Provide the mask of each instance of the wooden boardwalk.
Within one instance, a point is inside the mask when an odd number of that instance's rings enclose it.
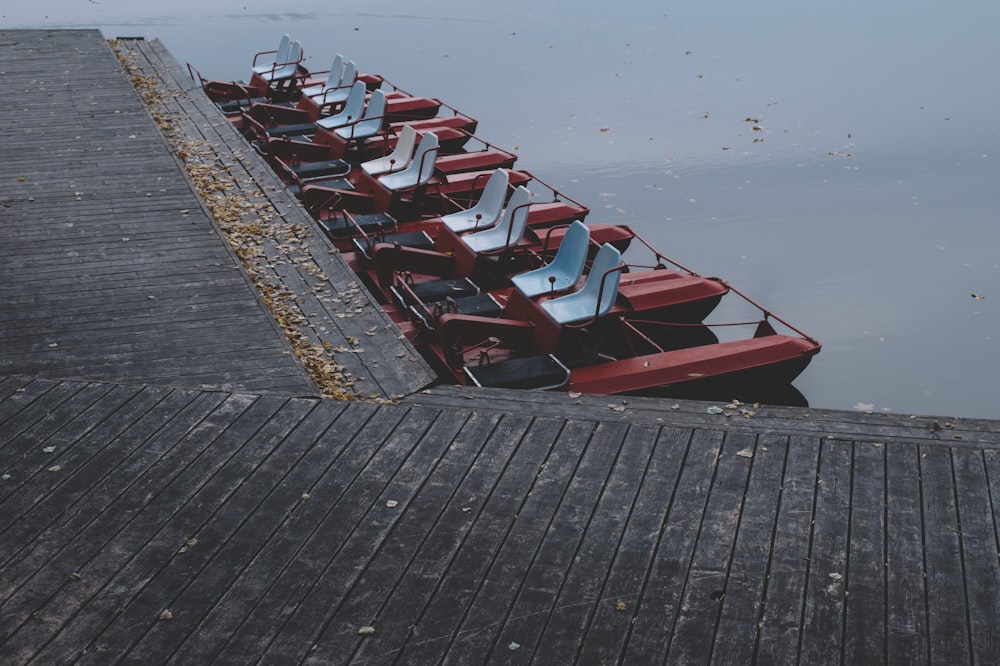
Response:
[[[174,116],[191,152],[196,139],[209,146],[218,171],[240,171],[233,183],[250,183],[240,200],[259,219],[268,207],[279,206],[284,251],[266,243],[268,274],[248,277],[211,218],[108,45],[96,31],[0,31],[0,69],[8,100],[0,109],[0,144],[5,158],[0,166],[0,280],[6,292],[0,306],[0,372],[202,388],[301,395],[317,393],[295,355],[308,356],[287,341],[253,285],[273,279],[278,285],[266,297],[275,303],[278,294],[295,294],[296,311],[281,312],[284,319],[301,321],[302,339],[319,351],[317,362],[337,368],[358,395],[393,397],[430,384],[433,375],[340,261],[318,236],[287,237],[312,220],[286,196],[276,179],[217,112],[209,119],[180,91],[162,96],[191,114]]]
[[[135,95],[123,94],[114,59],[96,32],[0,32],[0,80],[32,113],[0,108],[1,143],[9,158],[0,168],[0,275],[6,288],[0,318],[0,663],[600,664],[697,663],[742,664],[999,663],[1000,655],[1000,422],[445,387],[410,392],[395,405],[320,399],[181,174]],[[388,362],[354,366],[373,383],[390,383]],[[76,113],[77,141],[51,119]],[[111,64],[99,76],[84,64],[90,56]],[[76,84],[40,75],[66,71]]]
[[[625,405],[597,397],[523,402],[506,393],[448,389],[382,405],[10,377],[0,382],[0,662],[141,661],[148,663],[559,663],[996,663],[1000,653],[995,625],[1000,597],[997,535],[1000,451],[995,423],[812,412],[762,407],[753,418],[706,414],[705,404],[634,400]]]

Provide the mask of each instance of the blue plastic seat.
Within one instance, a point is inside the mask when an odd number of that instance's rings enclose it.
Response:
[[[379,175],[403,170],[410,163],[417,141],[417,132],[409,125],[404,125],[397,139],[396,145],[390,154],[365,162],[361,164],[362,169],[370,175]]]
[[[509,183],[509,173],[503,169],[496,169],[489,179],[477,203],[468,209],[445,215],[441,219],[444,225],[456,233],[471,231],[485,230],[495,225],[502,213]]]
[[[409,165],[401,171],[380,176],[379,180],[383,186],[392,191],[398,191],[424,185],[429,181],[433,173],[439,148],[439,141],[437,135],[432,132],[428,132],[422,136],[418,144],[413,158]]]
[[[343,107],[339,113],[317,120],[315,124],[327,130],[332,130],[346,125],[359,119],[364,111],[365,101],[367,94],[366,88],[364,83],[360,81],[356,81],[351,88],[350,93],[347,97]]]
[[[580,279],[588,255],[590,232],[586,225],[578,220],[571,224],[563,239],[553,260],[543,267],[512,277],[511,281],[524,295],[531,297],[565,291],[575,286]]]
[[[373,92],[361,117],[355,122],[336,128],[335,133],[341,138],[349,141],[354,140],[362,140],[375,135],[381,130],[385,119],[386,99],[384,91],[378,89]]]
[[[298,65],[301,61],[303,56],[301,45],[298,41],[292,40],[289,46],[288,53],[284,60],[276,60],[266,72],[259,73],[262,78],[271,83],[275,83],[289,79],[296,75],[298,71]]]
[[[522,185],[515,189],[499,222],[491,228],[462,236],[461,239],[466,246],[477,253],[498,251],[516,245],[521,239],[526,228],[530,202],[533,195],[527,188]]]
[[[611,244],[605,243],[597,253],[585,283],[581,289],[570,294],[541,302],[541,306],[557,323],[565,325],[581,322],[607,314],[616,300],[620,281],[621,263],[621,252]]]
[[[262,74],[271,72],[275,65],[287,62],[291,41],[290,35],[284,34],[280,39],[278,48],[274,53],[273,59],[257,64],[256,58],[251,70],[255,73]]]
[[[341,86],[344,74],[344,64],[342,54],[337,54],[334,59],[327,76],[326,80],[321,84],[310,86],[303,88],[301,92],[304,96],[311,97],[322,96],[327,90],[331,90]]]
[[[343,66],[342,75],[338,86],[324,89],[319,95],[311,96],[314,101],[321,105],[336,105],[345,102],[352,90],[354,85],[357,81],[357,73],[356,64],[352,61],[346,61]]]

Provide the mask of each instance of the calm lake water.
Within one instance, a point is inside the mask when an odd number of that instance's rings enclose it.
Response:
[[[1000,374],[1000,226],[997,219],[1000,182],[1000,90],[997,86],[999,3],[960,1],[954,3],[848,2],[833,3],[704,1],[683,3],[601,2],[530,3],[514,0],[497,9],[484,3],[369,1],[348,10],[317,0],[293,3],[176,1],[152,10],[130,0],[42,0],[0,10],[5,28],[97,27],[107,36],[144,36],[161,40],[181,63],[191,62],[213,79],[245,78],[253,52],[273,48],[284,31],[303,42],[312,69],[324,70],[337,52],[416,94],[437,97],[479,119],[481,137],[520,153],[519,164],[591,207],[591,221],[629,224],[668,256],[705,275],[718,275],[822,342],[825,348],[795,384],[813,407],[1000,418],[993,382]],[[739,318],[740,313],[720,308],[717,319]]]

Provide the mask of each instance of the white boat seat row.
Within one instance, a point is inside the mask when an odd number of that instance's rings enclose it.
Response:
[[[336,114],[322,118],[316,121],[316,125],[325,129],[332,130],[343,126],[360,118],[363,112],[367,93],[364,82],[356,81],[352,86],[341,110]]]
[[[344,66],[343,55],[337,54],[332,63],[326,79],[323,83],[302,88],[301,92],[303,96],[312,97],[318,95],[322,95],[326,90],[336,88],[340,86],[343,78]]]
[[[280,64],[287,61],[292,40],[288,34],[284,34],[280,39],[278,48],[274,53],[274,57],[270,60],[257,65],[256,58],[252,68],[253,73],[263,74],[272,70],[276,64]]]
[[[326,88],[315,95],[310,95],[310,98],[322,105],[335,105],[344,102],[347,98],[354,84],[358,81],[356,65],[353,61],[347,61],[343,66],[342,76],[338,85]]]
[[[361,168],[368,174],[374,176],[395,172],[404,169],[410,162],[417,143],[417,133],[410,125],[404,125],[397,139],[396,145],[391,153],[368,161],[361,164]]]
[[[522,185],[515,189],[508,202],[500,221],[494,226],[485,230],[468,234],[461,237],[462,242],[475,253],[491,252],[515,246],[521,239],[526,229],[530,202],[533,195],[527,188]]]
[[[439,141],[437,135],[432,132],[428,132],[421,137],[411,161],[404,169],[397,172],[382,175],[378,177],[381,184],[389,190],[398,191],[425,185],[430,179],[433,174],[439,147]]]
[[[531,297],[547,294],[553,294],[573,288],[581,278],[588,253],[590,237],[589,227],[577,220],[571,224],[562,241],[553,260],[546,266],[511,277],[511,282],[526,296]]]
[[[509,184],[509,175],[506,170],[498,168],[490,177],[477,203],[468,209],[445,215],[441,219],[444,225],[455,233],[461,233],[484,230],[495,225],[501,216]]]
[[[276,60],[266,71],[258,73],[262,78],[270,83],[280,82],[291,78],[296,74],[303,55],[301,45],[298,41],[293,40],[290,44],[287,56],[284,60]]]
[[[377,134],[382,128],[385,118],[387,100],[384,91],[377,89],[372,94],[360,118],[353,122],[337,128],[335,132],[339,137],[345,140],[362,140]]]
[[[607,314],[617,298],[621,269],[621,252],[610,243],[605,243],[597,253],[585,283],[578,291],[541,302],[541,307],[558,323],[563,325],[581,322]]]

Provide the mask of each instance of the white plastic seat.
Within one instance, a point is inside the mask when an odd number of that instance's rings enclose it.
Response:
[[[522,185],[515,189],[500,220],[494,227],[462,236],[461,239],[466,246],[477,253],[496,251],[513,246],[521,240],[527,225],[527,220],[532,193]]]
[[[280,39],[278,48],[274,53],[274,57],[270,61],[257,64],[255,57],[255,62],[252,67],[253,72],[259,74],[263,74],[271,71],[276,64],[280,64],[286,62],[288,58],[289,50],[291,43],[290,35],[284,34]]]
[[[444,225],[456,233],[484,230],[493,226],[501,216],[509,184],[509,175],[506,170],[498,168],[490,177],[477,203],[468,209],[445,215],[441,219]]]
[[[345,101],[357,80],[357,73],[356,64],[352,61],[346,61],[343,67],[342,76],[338,86],[332,88],[328,88],[318,95],[310,97],[320,105],[335,105]]]
[[[363,113],[357,121],[338,128],[334,132],[340,137],[348,141],[365,139],[378,133],[382,127],[386,110],[386,97],[384,91],[378,89],[373,92]]]
[[[360,118],[364,110],[365,100],[367,93],[364,82],[356,81],[352,87],[340,112],[336,114],[317,120],[316,125],[329,130],[341,127]]]
[[[302,59],[302,51],[301,44],[297,41],[293,40],[290,44],[287,56],[284,60],[276,61],[268,70],[259,75],[267,81],[272,83],[292,78],[298,72],[298,64]]]
[[[547,294],[552,294],[567,290],[575,286],[580,279],[588,254],[590,234],[589,228],[577,219],[571,224],[562,241],[553,260],[548,264],[537,269],[512,277],[511,281],[524,295],[531,297]]]
[[[343,55],[337,54],[332,63],[326,80],[321,84],[306,87],[302,89],[302,95],[309,97],[315,97],[323,94],[328,90],[338,88],[343,80],[344,68]]]
[[[421,137],[412,160],[406,168],[398,172],[383,175],[379,177],[380,183],[389,190],[395,191],[407,189],[426,184],[433,174],[439,147],[438,136],[432,132],[428,132]]]
[[[417,141],[417,133],[410,125],[404,125],[398,137],[395,147],[390,154],[362,163],[361,167],[367,173],[374,176],[402,170],[410,163]]]
[[[565,325],[584,321],[607,314],[616,300],[620,281],[621,257],[619,250],[609,243],[605,243],[597,253],[585,283],[578,291],[566,295],[541,302],[541,306],[557,323]]]

